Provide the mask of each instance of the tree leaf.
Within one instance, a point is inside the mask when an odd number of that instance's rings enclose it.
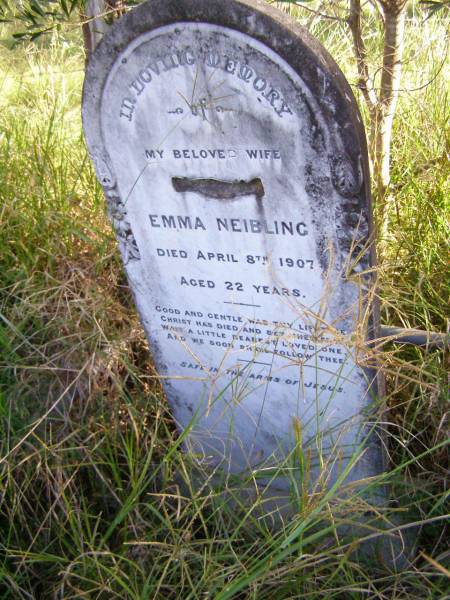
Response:
[[[31,0],[30,4],[30,8],[36,13],[40,15],[41,17],[45,17],[45,12],[40,5],[39,1],[37,0]]]
[[[65,15],[68,17],[70,16],[69,8],[67,4],[67,0],[60,0],[61,3],[61,7]]]

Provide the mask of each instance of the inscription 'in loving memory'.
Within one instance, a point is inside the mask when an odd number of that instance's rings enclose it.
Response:
[[[140,70],[137,76],[129,85],[131,93],[122,99],[120,116],[132,122],[134,112],[138,103],[139,97],[143,92],[147,85],[151,83],[154,77],[173,69],[200,64],[215,70],[220,69],[226,73],[235,76],[249,85],[267,101],[279,117],[283,117],[284,113],[293,114],[279,90],[272,86],[268,80],[262,76],[252,67],[247,64],[210,50],[200,50],[197,54],[190,48],[185,48],[159,57],[147,63],[144,68]]]

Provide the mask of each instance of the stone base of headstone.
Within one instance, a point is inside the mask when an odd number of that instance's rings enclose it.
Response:
[[[322,512],[323,519],[316,519],[317,523],[306,531],[308,536],[318,533],[316,551],[347,557],[350,560],[373,565],[374,570],[392,572],[405,570],[411,566],[417,535],[417,528],[402,527],[409,521],[395,510],[387,499],[388,491],[386,486],[375,493],[362,493],[356,500],[356,506],[350,507],[352,496],[358,489],[354,488],[346,494],[341,492]],[[197,498],[202,506],[207,497],[209,510],[232,513],[232,519],[237,525],[245,520],[247,526],[254,526],[255,521],[263,530],[270,530],[274,536],[282,531],[288,534],[304,519],[308,519],[308,512],[294,492],[276,483],[262,484],[250,476],[235,476],[230,478],[229,474],[215,475],[207,470],[200,470],[193,465],[188,473],[190,482],[186,482],[186,471],[177,475],[175,479],[179,493],[186,498]],[[326,494],[324,489],[322,493],[311,491],[309,497]],[[322,530],[333,529],[323,536]]]

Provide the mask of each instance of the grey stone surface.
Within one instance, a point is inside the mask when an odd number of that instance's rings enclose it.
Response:
[[[325,470],[333,481],[367,435],[377,391],[375,376],[360,365],[366,326],[374,327],[373,313],[365,314],[365,289],[371,283],[362,275],[374,262],[370,243],[371,215],[367,153],[361,119],[349,86],[331,57],[307,32],[262,2],[205,0],[150,0],[123,17],[102,40],[88,65],[83,100],[84,131],[97,174],[105,192],[131,288],[167,398],[180,429],[191,427],[184,450],[195,452],[202,463],[235,471],[277,463],[289,455],[300,435],[311,459],[312,480]],[[382,454],[374,435],[370,435],[364,454],[348,476],[354,480],[372,475],[382,470]]]

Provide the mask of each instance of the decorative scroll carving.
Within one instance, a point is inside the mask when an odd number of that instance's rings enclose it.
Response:
[[[140,253],[130,224],[127,218],[127,212],[125,204],[122,200],[118,191],[116,178],[113,172],[109,167],[106,160],[101,155],[99,149],[95,146],[92,158],[98,178],[103,187],[108,204],[109,213],[118,239],[120,249],[126,265],[133,260],[140,260]]]
[[[109,167],[107,163],[99,154],[95,152],[92,157],[98,178],[104,189],[108,190],[113,189],[116,185],[116,180],[114,175]]]
[[[349,157],[344,154],[337,154],[329,157],[332,181],[333,185],[340,195],[347,199],[358,194],[361,189],[363,181],[362,173],[359,165],[355,168],[349,158]]]
[[[106,196],[108,201],[109,211],[116,233],[124,260],[124,264],[128,264],[131,260],[140,260],[140,253],[130,224],[127,218],[127,211],[124,203],[114,188],[106,192]]]

